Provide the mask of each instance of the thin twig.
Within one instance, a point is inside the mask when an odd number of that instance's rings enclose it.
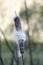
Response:
[[[27,12],[28,8],[27,10],[26,0],[25,0],[25,4],[26,12],[26,19],[28,26],[28,31],[29,43],[29,47],[30,59],[30,65],[33,65],[32,53],[32,47],[30,38],[29,31],[29,26],[28,15],[28,10]]]
[[[2,52],[1,52],[1,39],[0,39],[0,65],[4,65],[4,63],[2,59]],[[1,38],[1,37],[0,37]]]
[[[11,61],[11,65],[13,65],[13,64],[14,58],[17,64],[18,65],[17,60],[14,54],[14,51],[6,37],[4,32],[0,29],[0,30],[2,33],[5,39],[6,43],[10,50],[13,56],[13,57]]]

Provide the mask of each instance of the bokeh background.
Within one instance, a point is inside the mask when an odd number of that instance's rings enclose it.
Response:
[[[32,51],[33,65],[37,65],[36,62],[37,64],[37,59],[39,59],[39,65],[43,65],[43,0],[26,0],[27,9],[28,15],[28,23],[30,24],[27,24],[26,15],[26,9],[25,4],[25,0],[0,0],[0,27],[4,32],[7,38],[10,43],[11,46],[14,50],[16,53],[16,48],[13,36],[13,32],[14,26],[12,25],[13,23],[12,17],[15,11],[16,11],[18,15],[19,15],[21,20],[22,28],[26,35],[25,50],[24,57],[26,60],[26,65],[30,64],[30,60],[29,49],[29,45],[28,47],[29,42],[28,31],[29,31],[30,38],[32,45]],[[0,30],[1,45],[2,54],[2,58],[4,62],[5,65],[9,65],[11,61],[12,55],[12,54],[9,49],[7,45],[6,44],[5,39]],[[16,65],[16,63],[14,60],[14,64]],[[28,28],[29,26],[29,30]]]

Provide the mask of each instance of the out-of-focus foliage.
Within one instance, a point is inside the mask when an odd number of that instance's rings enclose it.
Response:
[[[19,12],[21,19],[23,22],[22,21],[23,25],[22,26],[24,31],[26,31],[26,35],[27,33],[27,29],[28,27],[26,19],[26,10],[24,1],[26,0],[23,0],[17,0],[19,1],[13,0],[14,1],[10,0],[0,0],[0,26],[6,33],[7,34],[12,34],[10,33],[14,31],[13,30],[14,26],[13,28],[12,24],[11,20],[12,21],[11,19],[12,15],[16,9],[17,13],[19,10]],[[27,3],[27,8],[29,9],[27,9],[29,21],[29,30],[31,38],[36,39],[40,39],[38,40],[43,39],[43,33],[42,35],[43,31],[43,1],[41,0],[35,1],[37,0],[27,0],[26,1]],[[24,24],[25,24],[25,25],[24,26]],[[28,36],[29,35],[27,35],[27,36]],[[9,37],[10,37],[10,36],[9,35]]]
[[[29,27],[30,35],[32,39],[37,39],[43,41],[40,39],[43,39],[43,33],[42,35],[43,29],[43,5],[37,4],[34,0],[34,3],[32,7],[30,8],[27,7],[28,18],[29,20],[28,19],[29,23]],[[23,20],[27,20],[26,19],[26,7],[25,10],[21,11],[20,10],[20,15]],[[24,21],[24,22],[25,22],[26,21]]]

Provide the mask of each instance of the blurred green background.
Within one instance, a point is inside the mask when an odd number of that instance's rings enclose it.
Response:
[[[12,17],[13,13],[16,11],[18,15],[19,13],[21,21],[23,31],[25,32],[26,36],[25,49],[24,57],[26,60],[26,65],[30,64],[30,60],[29,49],[28,42],[29,44],[28,39],[28,25],[29,27],[29,31],[30,39],[32,43],[32,51],[33,65],[35,65],[37,63],[37,59],[39,59],[39,65],[43,65],[43,0],[26,0],[27,7],[28,17],[28,23],[30,24],[27,24],[26,17],[26,13],[25,0],[12,0],[14,1],[10,0],[0,0],[0,28],[4,31],[7,38],[10,43],[11,47],[15,50],[13,51],[16,52],[16,47],[13,37],[13,32],[14,26],[11,24],[13,24]],[[2,42],[1,43],[2,53],[2,57],[5,65],[9,65],[11,61],[12,55],[12,54],[9,49],[7,45],[6,44],[4,37],[0,31],[0,37]],[[16,65],[16,63],[14,60],[14,64]]]

